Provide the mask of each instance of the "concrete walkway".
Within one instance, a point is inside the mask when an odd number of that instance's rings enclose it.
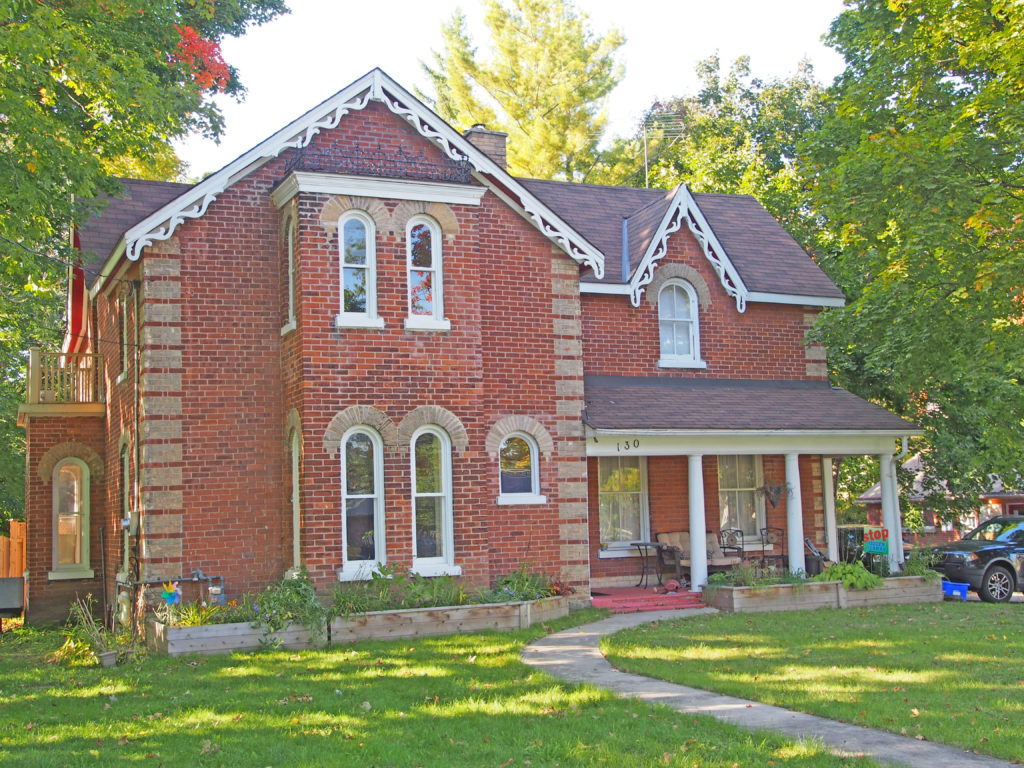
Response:
[[[830,746],[839,754],[869,756],[881,763],[918,768],[1004,768],[1013,764],[999,759],[971,754],[960,749],[839,722],[763,704],[621,672],[613,668],[599,652],[600,637],[648,622],[681,618],[711,612],[715,609],[691,609],[614,615],[607,619],[547,636],[527,646],[521,655],[525,663],[567,681],[592,684],[622,696],[665,705],[687,713],[707,715],[749,730],[769,730],[781,732],[795,739],[813,739]]]

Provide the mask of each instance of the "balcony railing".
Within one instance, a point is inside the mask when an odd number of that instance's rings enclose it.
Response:
[[[50,404],[92,404],[105,402],[105,392],[102,354],[70,354],[43,352],[37,348],[31,348],[30,353],[26,401],[27,405]]]

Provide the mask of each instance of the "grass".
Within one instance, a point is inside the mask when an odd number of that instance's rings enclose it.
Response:
[[[720,614],[638,627],[604,639],[601,649],[618,668],[703,689],[734,695],[860,725],[869,726],[1013,760],[1024,758],[1024,605],[950,602],[936,604],[765,614]]]
[[[22,766],[146,765],[159,766],[396,766],[495,766],[602,766],[716,768],[751,765],[802,768],[875,765],[872,761],[832,756],[817,745],[764,734],[750,734],[712,719],[684,716],[670,709],[619,699],[594,687],[567,685],[522,664],[518,655],[526,642],[544,633],[544,629],[349,645],[318,651],[281,651],[172,659],[153,655],[113,668],[49,664],[43,658],[61,642],[59,633],[25,627],[0,636],[0,763]],[[589,610],[550,624],[554,630],[600,618],[604,612]]]

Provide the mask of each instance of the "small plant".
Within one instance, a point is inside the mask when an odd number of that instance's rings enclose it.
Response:
[[[84,598],[78,597],[72,602],[67,623],[63,630],[64,644],[50,656],[51,660],[59,662],[84,659],[88,657],[98,658],[100,654],[117,650],[117,639],[114,634],[96,621],[93,611],[93,596],[89,594]]]
[[[268,586],[255,600],[256,616],[251,625],[262,632],[261,644],[271,647],[279,647],[280,639],[272,636],[292,624],[306,627],[315,641],[324,636],[326,629],[327,612],[316,593],[315,589],[307,571],[304,568],[292,577],[286,577]]]
[[[858,589],[862,590],[871,589],[879,586],[883,583],[882,578],[868,571],[860,561],[850,563],[837,563],[832,565],[821,574],[812,578],[813,581],[841,581],[846,589]]]
[[[493,587],[481,594],[481,599],[490,602],[513,602],[539,599],[551,596],[552,592],[551,585],[547,577],[537,572],[528,570],[528,564],[522,563],[519,568],[498,579]]]
[[[933,570],[931,566],[935,556],[934,551],[930,548],[925,547],[911,550],[903,566],[902,574],[906,576],[919,576],[924,578],[929,581],[937,581],[941,579],[941,574],[937,571]]]

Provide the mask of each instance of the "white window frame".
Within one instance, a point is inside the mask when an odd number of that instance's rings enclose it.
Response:
[[[498,472],[499,494],[496,501],[497,505],[509,505],[542,504],[547,503],[547,498],[540,493],[540,454],[536,442],[532,436],[523,432],[511,432],[501,440],[498,451]],[[507,442],[512,439],[522,439],[529,448],[530,456],[530,492],[506,493],[501,490],[501,453]]]
[[[750,534],[744,531],[744,549],[760,549],[760,530],[767,526],[766,517],[765,498],[763,493],[759,493],[756,489],[764,487],[763,455],[759,454],[731,454],[717,456],[717,476],[719,499],[719,520],[720,530],[735,527],[722,519],[722,510],[721,495],[725,492],[752,492],[754,500],[757,522],[755,534],[757,538],[753,541],[746,539]],[[751,487],[742,486],[726,487],[722,484],[723,460],[737,459],[741,456],[753,456],[755,463],[755,485]]]
[[[54,468],[51,479],[52,489],[52,569],[48,574],[49,580],[84,579],[93,578],[95,574],[90,565],[90,472],[87,463],[78,458],[70,457],[59,461]],[[65,565],[59,564],[59,516],[58,479],[61,468],[69,465],[76,465],[81,470],[81,477],[79,511],[80,522],[79,527],[81,563]]]
[[[406,227],[406,285],[407,315],[404,328],[412,330],[450,330],[450,321],[444,317],[444,304],[442,231],[438,223],[428,216],[417,215],[410,218]],[[412,275],[413,271],[430,271],[433,275],[432,287],[433,297],[432,315],[412,314]],[[431,266],[429,270],[413,266],[412,241],[411,233],[415,226],[427,226],[431,235]]]
[[[373,218],[361,210],[347,211],[338,220],[337,234],[339,246],[338,251],[339,279],[339,312],[334,324],[339,328],[372,328],[379,329],[384,327],[384,322],[377,313],[376,227]],[[364,225],[366,237],[366,263],[364,267],[355,266],[349,268],[364,268],[366,272],[366,312],[346,312],[344,308],[344,293],[346,264],[344,260],[345,224],[355,218]]]
[[[340,446],[341,484],[341,535],[342,567],[337,573],[339,581],[360,580],[369,579],[374,571],[386,562],[383,453],[383,442],[379,434],[372,428],[365,425],[357,425],[347,430],[342,437]],[[347,443],[355,435],[363,435],[369,438],[373,447],[373,467],[374,493],[370,495],[359,495],[352,498],[373,499],[374,540],[374,559],[354,561],[348,560],[347,502],[349,498],[347,486]]]
[[[658,309],[658,321],[659,367],[666,368],[706,368],[707,364],[701,359],[699,319],[699,300],[695,289],[688,281],[680,279],[669,279],[659,289],[657,305]],[[689,355],[663,354],[663,335],[661,310],[663,297],[666,291],[680,289],[688,295],[690,310],[689,318],[674,317],[668,320],[673,323],[689,322],[689,336],[691,353]]]
[[[280,329],[283,336],[297,328],[295,295],[296,289],[296,276],[295,272],[296,266],[294,241],[295,235],[295,228],[294,217],[289,215],[286,221],[285,228],[287,261],[286,265],[287,271],[287,317],[285,325]]]
[[[414,432],[410,441],[410,477],[411,481],[413,562],[410,571],[422,576],[461,575],[461,567],[455,564],[453,513],[452,474],[452,445],[448,433],[437,425],[425,425]],[[441,549],[444,555],[433,557],[419,557],[417,550],[416,513],[416,499],[422,495],[442,498]],[[441,441],[441,491],[437,493],[417,494],[416,459],[416,442],[424,433],[436,436]]]
[[[647,461],[645,456],[637,456],[640,478],[640,539],[628,541],[600,542],[608,546],[598,554],[600,559],[631,556],[636,553],[633,547],[635,541],[645,542],[651,540],[648,485],[648,478]],[[600,497],[609,493],[602,493],[600,487],[601,463],[607,461],[617,461],[623,458],[631,458],[631,456],[617,456],[598,457],[598,535],[600,536],[601,523],[600,518]],[[611,492],[617,494],[622,492]]]
[[[300,483],[302,435],[300,429],[292,429],[289,439],[289,461],[291,478],[290,499],[292,518],[292,546],[293,572],[298,573],[301,567],[301,487]]]
[[[124,441],[119,452],[119,461],[121,473],[122,518],[121,525],[123,532],[123,559],[122,570],[118,575],[119,581],[126,581],[130,570],[130,536],[135,533],[136,522],[132,513],[131,492],[130,455],[129,443]]]

